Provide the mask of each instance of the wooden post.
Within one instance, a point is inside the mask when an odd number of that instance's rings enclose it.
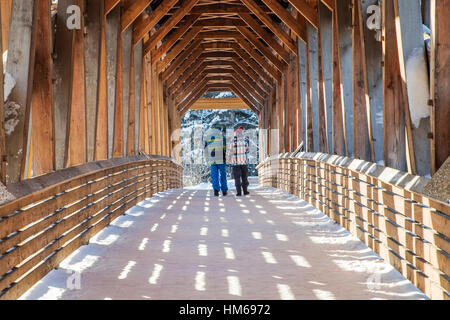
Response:
[[[431,146],[431,170],[433,175],[438,170],[450,155],[450,127],[449,123],[450,115],[450,94],[449,90],[450,86],[450,24],[448,20],[450,11],[450,0],[431,0],[432,6],[431,12],[432,20],[431,26],[433,43],[432,41],[431,68],[431,99],[432,103],[431,122],[431,131],[432,135]]]
[[[2,49],[1,53],[3,54],[8,48],[9,30],[10,24],[11,8],[12,0],[3,0],[5,1],[0,1],[1,21],[1,30],[2,36],[1,34],[2,44]]]
[[[114,127],[113,150],[112,158],[123,157],[124,145],[123,136],[124,138],[123,129],[124,124],[123,121],[123,74],[122,76],[123,70],[122,39],[121,26],[119,22],[118,26],[117,41],[117,48],[116,71],[115,92]]]
[[[122,92],[123,126],[123,155],[127,155],[129,142],[128,143],[129,125],[130,114],[129,116],[130,109],[133,105],[132,100],[130,96],[130,86],[135,76],[132,73],[132,62],[134,65],[134,61],[132,61],[133,51],[132,37],[133,29],[131,26],[122,32]],[[126,6],[126,3],[122,4]],[[131,145],[132,143],[135,141],[131,141]],[[123,10],[125,10],[125,6]]]
[[[127,141],[127,153],[126,151],[127,156],[135,155],[135,62],[134,60],[135,56],[134,51],[134,47],[135,46],[131,45],[130,64],[130,70],[129,74],[130,78],[129,83],[129,108],[128,112]]]
[[[6,67],[6,71],[13,76],[16,81],[16,85],[9,97],[10,105],[6,107],[6,128],[6,149],[8,165],[6,170],[7,178],[7,183],[12,183],[24,178],[26,165],[28,160],[29,140],[29,124],[31,97],[34,66],[34,56],[35,34],[36,28],[32,28],[36,14],[37,7],[34,1],[19,1],[15,0],[12,5],[10,32],[8,42],[8,58]]]
[[[142,55],[143,51],[142,44],[142,40],[136,45],[134,47],[134,59],[135,63],[134,70],[135,74],[134,83],[135,94],[134,92],[135,99],[134,103],[135,113],[134,111],[135,117],[135,134],[134,149],[136,154],[138,154],[140,149],[139,141],[141,125],[141,101],[142,97],[141,90],[141,83],[144,81],[142,77]]]
[[[38,2],[38,12],[35,23],[36,35],[39,39],[36,43],[34,72],[32,102],[32,140],[33,156],[31,160],[33,165],[33,176],[39,176],[50,172],[55,169],[54,160],[54,135],[53,112],[52,73],[52,67],[53,63],[52,58],[52,30],[50,12],[50,0],[43,0]]]
[[[318,66],[317,70],[318,74],[318,114],[318,152],[328,153],[328,132],[327,125],[326,102],[326,96],[324,74],[323,54],[322,45],[322,30],[320,24],[320,16],[318,13],[319,19],[319,24],[317,30],[317,62]]]
[[[106,63],[102,60],[106,54],[102,47],[105,43],[104,28],[105,28],[104,1],[91,1],[87,3],[86,11],[87,17],[85,23],[86,27],[85,44],[86,83],[86,111],[87,133],[87,160],[92,162],[95,158],[95,150],[97,145],[96,140],[98,120],[98,108],[99,104],[106,104],[106,93],[101,91],[105,88],[106,66],[100,66],[101,63]]]
[[[6,153],[5,130],[4,104],[4,85],[3,58],[0,61],[0,182],[6,185]],[[4,9],[1,5],[0,8],[0,24],[3,28],[3,16],[2,16]],[[0,52],[3,52],[3,35],[4,34],[0,33]]]
[[[344,106],[343,87],[342,83],[340,51],[339,41],[338,12],[337,14],[338,1],[334,0],[335,4],[333,12],[333,38],[332,40],[333,60],[333,122],[332,126],[333,130],[332,134],[333,138],[333,154],[347,155],[347,151],[346,138]]]
[[[406,160],[405,139],[405,129],[404,98],[402,94],[401,76],[399,62],[399,52],[397,42],[395,21],[394,0],[385,0],[382,6],[383,20],[383,57],[384,61],[383,76],[383,100],[383,121],[384,151],[385,165],[403,171],[407,170]]]
[[[353,144],[354,158],[375,162],[374,151],[372,137],[372,127],[370,119],[370,101],[368,93],[366,64],[364,42],[364,38],[362,29],[363,27],[360,2],[356,0],[353,0],[353,27],[352,32],[353,50],[352,54],[353,58]]]
[[[311,85],[311,75],[310,56],[309,37],[308,33],[308,40],[306,44],[306,139],[305,148],[307,152],[314,152],[314,138],[313,117],[313,108],[312,104]]]
[[[85,163],[87,159],[86,118],[86,99],[85,66],[84,33],[84,18],[82,15],[81,20],[81,29],[73,31],[72,42],[72,56],[71,67],[69,104],[66,139],[66,153],[65,166],[69,167]],[[84,9],[83,0],[77,0],[77,4],[81,9],[82,13]]]
[[[98,74],[97,92],[96,111],[95,137],[94,158],[95,161],[108,159],[108,106],[107,61],[106,32],[106,18],[104,2],[100,0],[100,42],[99,51]]]

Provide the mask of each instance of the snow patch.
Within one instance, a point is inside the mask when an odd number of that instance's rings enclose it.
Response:
[[[0,184],[0,204],[3,204],[11,201],[15,199],[15,198],[7,189],[1,182]]]
[[[411,120],[415,128],[419,127],[421,118],[426,118],[430,116],[430,109],[427,103],[429,98],[429,88],[428,79],[427,62],[426,62],[423,48],[415,48],[407,59],[406,68],[406,73]]]
[[[4,101],[5,103],[8,99],[8,98],[16,84],[16,82],[13,76],[7,72],[5,72],[4,75]]]
[[[18,116],[19,116],[20,105],[12,101],[8,101],[5,105],[5,132],[7,136],[9,136],[14,132],[15,128],[19,122]]]

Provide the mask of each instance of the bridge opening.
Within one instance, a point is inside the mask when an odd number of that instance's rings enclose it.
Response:
[[[242,100],[231,91],[215,91],[218,89],[213,89],[204,94],[202,98],[197,101],[184,116],[181,123],[181,163],[183,167],[183,183],[185,187],[195,186],[200,184],[207,185],[211,180],[211,175],[209,166],[205,157],[205,140],[212,128],[220,128],[222,136],[225,138],[228,157],[233,140],[235,128],[242,126],[245,130],[245,134],[249,139],[249,177],[257,177],[257,172],[256,167],[259,162],[259,118]],[[227,165],[227,178],[232,179],[232,168]]]

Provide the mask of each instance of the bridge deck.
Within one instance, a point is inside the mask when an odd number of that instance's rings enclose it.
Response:
[[[386,263],[356,238],[319,211],[302,200],[277,189],[259,187],[254,184],[251,196],[237,199],[232,191],[228,197],[214,198],[209,190],[194,189],[172,190],[156,195],[134,207],[91,240],[90,244],[79,249],[61,263],[60,268],[51,272],[23,296],[22,299],[417,299],[426,298],[422,293],[390,265]],[[80,278],[73,271],[79,272]]]

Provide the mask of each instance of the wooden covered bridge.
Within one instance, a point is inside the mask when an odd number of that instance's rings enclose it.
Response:
[[[1,197],[0,216],[0,299],[35,298],[147,299],[200,298],[295,299],[450,298],[450,159],[450,0],[441,0],[1,0],[1,50],[3,54],[0,108]],[[259,116],[259,184],[252,185],[250,198],[212,197],[210,190],[182,187],[182,169],[178,160],[181,119],[190,108],[239,108],[248,107]],[[237,98],[212,102],[201,97],[208,91],[232,91]],[[75,281],[69,287],[67,270]]]

